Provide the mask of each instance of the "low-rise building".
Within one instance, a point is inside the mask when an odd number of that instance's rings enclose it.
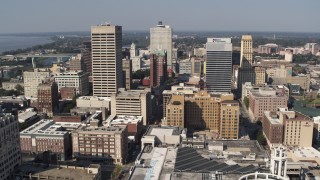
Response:
[[[149,145],[153,147],[158,146],[166,146],[170,145],[171,146],[175,146],[179,145],[182,141],[182,137],[181,136],[186,134],[186,130],[180,127],[175,127],[161,126],[163,127],[155,126],[149,126],[148,130],[147,131],[143,136],[141,140],[141,148],[143,149],[144,147]]]
[[[35,112],[33,108],[29,108],[24,111],[20,112],[19,111],[18,117],[19,124],[20,123],[24,124],[25,127],[28,127],[37,122],[41,119],[40,118],[37,113],[38,112]]]
[[[19,169],[19,170],[15,172],[15,179],[31,179],[35,180],[50,179],[65,179],[86,180],[101,180],[101,169],[99,164],[91,164],[87,167],[74,166],[62,165],[56,166],[58,165],[50,165],[47,167],[42,166],[44,165],[38,164],[23,164]],[[29,172],[33,172],[32,174]]]
[[[128,134],[128,139],[134,142],[139,142],[142,135],[143,123],[143,117],[141,116],[137,116],[119,115],[110,115],[104,123],[105,123],[104,125],[108,127],[115,126],[123,126],[123,125],[127,126]]]
[[[62,160],[66,160],[71,153],[71,145],[70,136],[69,132],[65,131],[61,125],[56,125],[54,121],[49,119],[45,119],[38,122],[26,129],[20,132],[21,151],[25,153],[41,153],[47,151],[58,154],[58,159],[64,161]]]
[[[266,111],[275,111],[279,108],[286,108],[287,106],[288,101],[289,97],[289,91],[287,87],[281,85],[278,86],[265,86],[257,88],[255,88],[249,91],[249,112],[250,116],[256,120],[257,120],[263,117],[263,113]]]
[[[121,115],[138,116],[142,116],[143,118],[143,125],[147,125],[151,116],[152,112],[151,101],[151,94],[150,89],[140,90],[126,90],[122,88],[120,88],[117,93],[112,94],[111,97],[111,115]]]
[[[74,88],[76,89],[76,93],[82,96],[90,94],[89,93],[89,73],[88,73],[81,71],[71,71],[69,72],[62,72],[55,76],[55,81],[57,82],[59,90],[64,87],[69,87]]]
[[[28,107],[29,107],[29,102],[26,98],[25,96],[1,96],[0,99],[0,104],[3,106],[8,106],[8,108],[11,107],[15,107],[21,109]]]
[[[299,74],[295,76],[289,76],[286,78],[286,82],[292,84],[299,84],[302,89],[308,92],[310,89],[310,83],[311,75],[309,74]]]
[[[10,79],[10,81],[6,82],[2,82],[2,89],[8,90],[12,90],[16,89],[17,85],[23,87],[24,87],[24,85],[23,80],[15,79]]]
[[[128,151],[127,126],[114,126],[110,127],[102,126],[99,127],[97,123],[91,122],[90,126],[81,126],[76,130],[72,132],[73,157],[77,158],[94,159],[100,159],[113,160],[117,164],[122,164],[126,162],[126,158],[128,154]]]
[[[66,99],[70,100],[71,99],[77,95],[76,88],[72,87],[63,87],[58,91],[60,91],[60,95],[61,99]]]
[[[76,101],[77,107],[80,108],[100,108],[102,107],[109,111],[111,110],[111,99],[107,97],[103,97],[89,96],[80,96]]]

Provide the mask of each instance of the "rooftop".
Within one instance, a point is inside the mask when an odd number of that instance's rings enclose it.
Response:
[[[275,112],[265,111],[264,113],[267,118],[271,124],[281,124],[280,120],[279,120],[278,116]]]
[[[87,101],[93,100],[106,101],[110,101],[112,100],[108,97],[104,97],[90,96],[82,96],[77,99],[82,100],[89,100]]]
[[[178,127],[160,126],[162,127],[154,126],[150,126],[150,127],[147,132],[146,134],[149,135],[153,135],[159,137],[164,137],[166,135],[180,135],[182,133],[182,129]]]
[[[89,125],[83,126],[84,125],[80,126],[81,127],[76,130],[76,131],[80,133],[83,132],[94,134],[97,133],[121,133],[126,130],[126,126],[114,126],[108,127],[104,126],[94,127]]]
[[[173,171],[174,167],[175,160],[177,152],[177,148],[157,148],[159,147],[152,148],[151,146],[147,146],[141,153],[139,158],[137,159],[134,170],[130,179],[130,180],[151,179],[157,180],[158,179],[168,179],[168,178]]]
[[[26,120],[32,117],[37,115],[37,113],[33,111],[24,111],[26,112],[19,113],[18,116],[19,122],[22,123]]]
[[[106,127],[107,125],[108,127],[113,125],[124,124],[139,124],[137,123],[142,122],[143,117],[141,116],[136,116],[120,115],[110,115],[107,119],[105,123],[106,123]]]
[[[58,124],[57,124],[52,120],[47,119],[43,119],[26,129],[20,132],[20,135],[43,135],[58,136],[62,136],[69,132],[66,131],[61,130],[64,128]]]
[[[80,167],[74,166],[58,166],[61,168],[58,168],[54,166],[34,165],[28,164],[24,164],[19,167],[19,171],[15,174],[18,175],[29,175],[30,171],[31,172],[33,177],[37,177],[39,176],[45,178],[49,177],[53,179],[57,178],[58,179],[68,179],[85,180],[89,180],[94,179],[96,175],[99,171],[100,167],[99,165],[90,165],[89,168]]]
[[[191,148],[179,148],[177,154],[175,161],[175,165],[174,170],[176,172],[192,172],[205,173],[209,173],[215,171],[222,171],[225,175],[225,173],[236,174],[241,174],[254,172],[260,168],[257,167],[252,165],[246,166],[241,166],[237,164],[232,165],[228,165],[228,164],[216,161],[207,159],[201,156],[195,149]]]

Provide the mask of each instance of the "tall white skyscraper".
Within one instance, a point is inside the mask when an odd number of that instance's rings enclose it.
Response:
[[[117,93],[118,88],[122,87],[123,83],[122,66],[122,27],[106,24],[105,25],[91,26],[92,58],[92,67],[93,89],[93,95],[100,97],[110,97],[112,93]]]
[[[167,51],[167,67],[168,69],[172,69],[172,52],[173,48],[172,43],[172,29],[171,27],[167,25],[163,25],[161,21],[160,21],[156,27],[154,27],[150,28],[150,50],[152,54],[154,51],[155,50],[163,50]]]
[[[231,38],[207,38],[206,49],[207,58],[206,63],[206,80],[207,88],[208,92],[230,92],[231,90],[232,63],[232,47]]]

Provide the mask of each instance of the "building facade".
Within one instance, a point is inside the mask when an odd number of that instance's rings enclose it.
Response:
[[[192,71],[191,72],[192,66],[192,61],[191,63],[190,59],[185,59],[187,60],[180,60],[179,65],[179,74],[187,74],[191,75]]]
[[[231,90],[232,63],[232,47],[231,38],[209,38],[207,39],[206,48],[207,52],[206,53],[206,73],[205,73],[207,89],[210,92],[230,92]]]
[[[20,147],[19,130],[19,126],[17,114],[17,110],[10,113],[4,113],[1,108],[0,111],[0,148],[0,179],[6,180],[13,179],[13,174],[15,169],[21,165],[21,151]]]
[[[93,95],[100,97],[110,97],[112,93],[117,93],[118,88],[122,87],[123,83],[122,68],[122,26],[105,25],[91,26],[91,33],[92,63],[92,67],[93,89]]]
[[[67,159],[71,154],[71,145],[70,136],[69,132],[65,131],[60,125],[56,125],[54,121],[48,119],[44,119],[24,130],[20,132],[21,151],[25,153],[37,153],[35,154],[46,152],[44,151],[49,151],[58,155],[58,159],[63,161]]]
[[[151,93],[149,89],[143,90],[127,90],[127,91],[121,88],[117,93],[112,94],[111,99],[111,115],[121,115],[138,116],[142,116],[143,118],[143,125],[147,125],[152,113],[151,100]]]
[[[11,79],[10,81],[6,82],[2,82],[2,89],[8,90],[12,90],[16,89],[17,85],[22,86],[20,87],[24,87],[24,83],[23,80],[15,79]]]
[[[312,147],[313,133],[314,123],[312,119],[298,112],[294,111],[290,111],[286,108],[280,108],[276,111],[265,111],[263,121],[262,119],[263,131],[269,145],[274,144],[282,144],[287,146],[304,147]]]
[[[89,73],[88,73],[81,71],[71,71],[67,72],[62,72],[55,76],[55,80],[58,86],[59,92],[61,89],[62,88],[66,87],[71,88],[75,88],[76,90],[76,94],[78,94],[82,96],[90,94],[89,93]]]
[[[250,35],[243,35],[241,41],[240,61],[240,66],[238,70],[237,82],[238,90],[242,90],[242,84],[244,84],[246,82],[250,82],[253,84],[255,84],[255,79],[256,81],[255,75],[255,71],[252,67],[253,61],[253,57],[252,40],[252,36]]]
[[[37,91],[38,85],[42,83],[45,79],[50,77],[50,73],[48,69],[34,69],[34,71],[30,72],[26,71],[23,73],[24,81],[24,88],[25,96],[28,97],[37,98]]]
[[[162,122],[162,125],[167,126],[176,126],[185,127],[185,118],[184,114],[185,114],[184,94],[173,94],[170,100],[166,106],[166,115]]]
[[[171,70],[172,70],[172,63],[173,65],[172,58],[173,45],[172,40],[172,29],[171,27],[167,25],[163,25],[161,21],[160,21],[156,27],[154,27],[150,28],[150,51],[152,52],[156,50],[164,50],[167,52],[167,56],[166,58],[168,62],[168,64],[167,68]]]
[[[162,51],[156,50],[152,53],[154,54],[150,54],[150,86],[153,87],[157,87],[163,85],[167,79],[167,53],[166,51]]]
[[[86,41],[84,42],[83,43],[83,47],[80,49],[81,53],[81,57],[84,67],[83,71],[89,73],[90,78],[92,75],[92,56],[91,41]]]
[[[128,142],[127,127],[125,126],[108,127],[100,126],[102,127],[85,126],[81,126],[80,128],[72,132],[73,157],[77,158],[96,159],[113,159],[114,163],[119,164],[123,164],[126,162],[126,158],[128,154]]]
[[[255,88],[250,91],[249,92],[249,114],[256,120],[262,118],[265,111],[275,111],[279,108],[286,108],[288,104],[289,94],[289,90],[287,87],[283,86],[265,86],[263,87]]]
[[[124,82],[123,87],[124,87],[128,90],[130,90],[132,86],[132,61],[129,59],[124,59],[122,60],[123,76],[123,84]]]
[[[225,139],[238,139],[239,135],[239,119],[240,111],[239,102],[234,100],[226,100],[221,102],[221,106],[220,115],[221,119],[220,120],[220,130],[219,132],[220,138]]]
[[[70,61],[69,62],[69,71],[84,71],[85,69],[85,68],[82,57],[81,58],[81,54],[76,55],[78,56],[71,57]]]
[[[48,80],[48,81],[45,82],[39,85],[37,89],[38,104],[37,105],[38,112],[47,113],[47,115],[52,117],[54,112],[57,112],[58,110],[59,102],[58,85],[53,81]]]
[[[262,119],[263,133],[266,138],[267,142],[269,145],[274,144],[282,144],[283,142],[283,137],[284,129],[283,125],[279,120],[277,112],[273,111],[265,111]]]

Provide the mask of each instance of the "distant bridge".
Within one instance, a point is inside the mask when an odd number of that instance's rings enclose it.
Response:
[[[71,56],[75,56],[78,54],[73,54],[67,53],[65,54],[26,54],[12,55],[0,56],[0,59],[7,60],[7,61],[11,61],[15,60],[19,58],[19,59],[23,58],[24,59],[28,58],[32,58],[32,60],[35,58],[56,58],[58,63],[59,62],[63,61],[62,60],[62,58],[70,58]]]

